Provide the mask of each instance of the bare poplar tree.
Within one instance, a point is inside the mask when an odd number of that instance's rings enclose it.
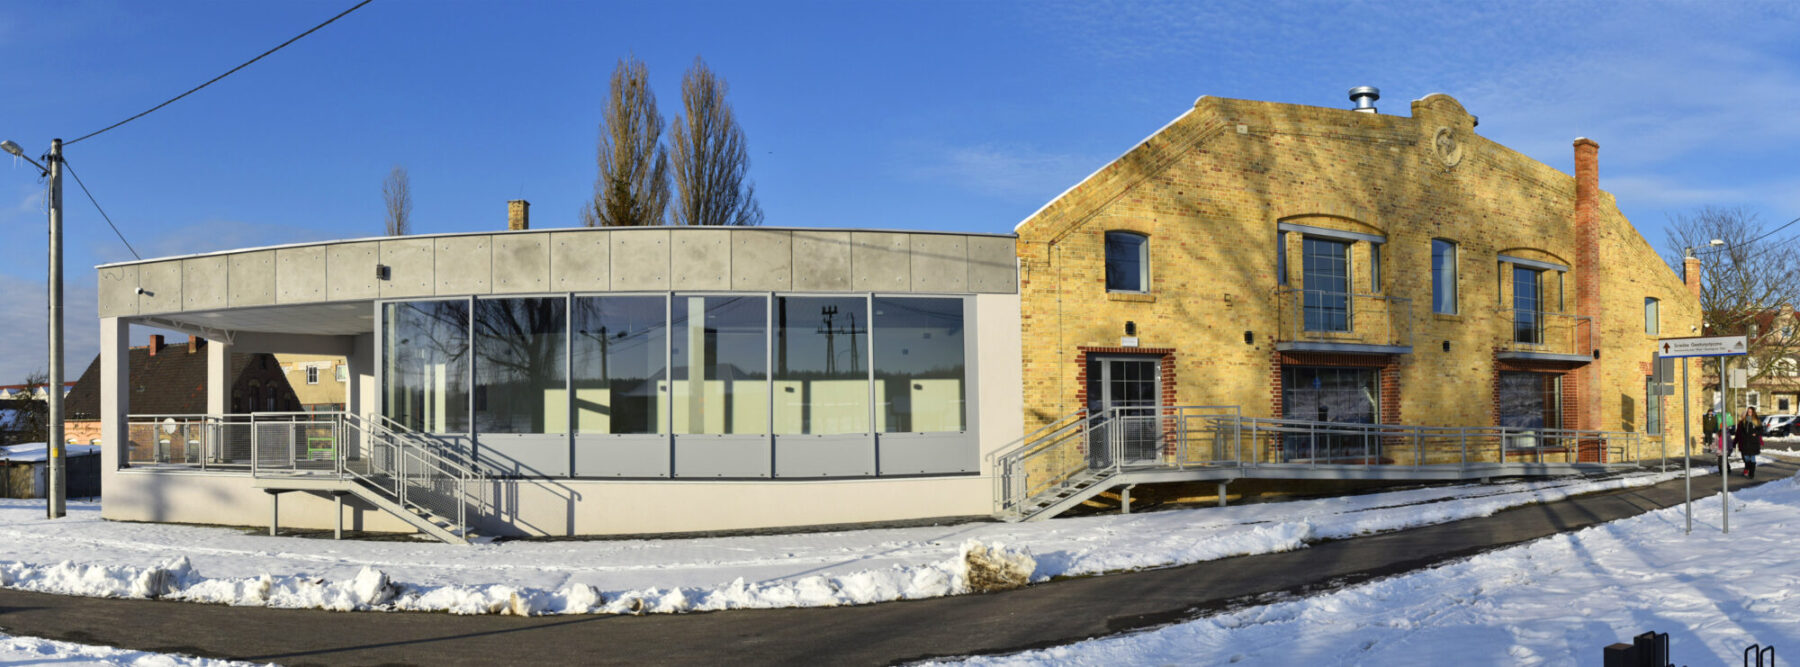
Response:
[[[648,86],[646,66],[634,57],[620,60],[611,76],[609,100],[600,126],[597,154],[598,172],[593,201],[582,209],[581,218],[585,226],[637,226],[661,224],[668,204],[667,151],[660,141],[663,121],[657,110],[654,94]]]
[[[742,131],[726,98],[729,86],[697,57],[683,79],[682,93],[685,116],[677,116],[672,130],[674,193],[673,225],[759,225],[762,220],[762,212],[755,198],[754,184],[746,180],[749,161]]]
[[[1705,329],[1697,335],[1722,336],[1746,335],[1752,339],[1748,357],[1749,379],[1751,385],[1766,377],[1792,374],[1795,370],[1793,358],[1800,353],[1800,326],[1793,309],[1800,292],[1800,249],[1786,239],[1765,238],[1771,233],[1755,214],[1736,207],[1729,208],[1708,206],[1687,214],[1671,216],[1667,234],[1670,264],[1681,271],[1688,248],[1701,258],[1701,304]],[[1725,242],[1720,247],[1709,244],[1715,239]]]
[[[410,216],[412,209],[412,202],[410,194],[410,182],[408,172],[403,166],[395,165],[384,182],[382,190],[385,204],[386,216],[386,233],[390,236],[407,235],[410,231]]]

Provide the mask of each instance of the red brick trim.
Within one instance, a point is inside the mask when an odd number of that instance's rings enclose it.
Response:
[[[1500,426],[1499,376],[1503,372],[1527,372],[1560,375],[1562,380],[1562,402],[1559,408],[1563,429],[1586,428],[1579,425],[1585,414],[1585,394],[1582,381],[1584,362],[1570,362],[1539,360],[1496,359],[1490,387],[1492,397],[1490,409],[1491,425]],[[1496,354],[1501,351],[1496,347]]]
[[[1283,416],[1282,369],[1285,365],[1350,367],[1373,368],[1378,370],[1380,422],[1386,424],[1402,424],[1399,355],[1362,355],[1309,352],[1284,352],[1273,349],[1271,359],[1271,415],[1277,417]]]

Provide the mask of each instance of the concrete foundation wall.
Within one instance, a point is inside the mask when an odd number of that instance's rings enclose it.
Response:
[[[992,512],[992,480],[972,477],[807,482],[711,482],[548,480],[503,480],[491,482],[487,496],[488,507],[477,528],[487,535],[540,536],[631,534],[733,530],[982,515]],[[211,524],[267,527],[271,514],[271,495],[254,487],[248,475],[155,471],[120,471],[110,478],[101,514],[108,520]],[[280,526],[325,531],[335,526],[333,500],[299,491],[280,495]],[[347,499],[344,512],[346,530],[413,532],[411,527],[379,510],[360,508]]]

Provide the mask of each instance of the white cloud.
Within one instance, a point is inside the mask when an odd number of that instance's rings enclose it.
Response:
[[[1031,196],[1047,199],[1075,184],[1082,178],[1107,163],[1112,158],[1047,152],[1031,148],[979,145],[958,147],[934,147],[915,158],[916,164],[911,170],[912,175],[985,195],[1007,198]]]
[[[46,282],[11,279],[5,289],[10,298],[0,299],[0,321],[6,324],[7,334],[0,345],[0,384],[19,383],[28,373],[48,369],[48,302]],[[64,283],[64,381],[75,381],[99,352],[99,327],[97,315],[97,291],[92,284]]]

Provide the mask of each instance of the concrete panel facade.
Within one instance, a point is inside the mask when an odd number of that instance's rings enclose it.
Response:
[[[672,289],[681,290],[732,290],[732,254],[731,231],[724,229],[695,229],[672,235],[671,265]]]
[[[138,279],[140,267],[135,265],[114,266],[98,270],[98,307],[100,317],[104,318],[134,315],[138,313],[138,296],[136,292],[139,284]]]
[[[886,232],[851,232],[851,258],[853,266],[853,288],[858,291],[907,291],[911,289],[911,252],[909,234]]]
[[[276,303],[301,303],[322,301],[326,300],[327,269],[325,248],[321,246],[309,246],[276,250]]]
[[[793,289],[797,291],[847,291],[852,289],[850,231],[796,231],[792,233],[793,265]]]
[[[610,289],[614,291],[657,291],[670,289],[670,231],[666,229],[631,229],[612,231],[611,236],[612,279]]]
[[[397,239],[380,241],[380,263],[387,267],[388,278],[379,282],[380,298],[420,297],[434,295],[436,286],[434,243],[432,239]]]
[[[378,297],[380,293],[376,270],[380,257],[380,245],[377,241],[327,245],[327,275],[330,300],[371,299]]]
[[[497,293],[518,293],[545,292],[551,289],[549,283],[551,260],[551,236],[541,235],[500,235],[493,237],[493,269],[492,292]]]
[[[914,291],[939,292],[960,292],[968,290],[968,271],[967,252],[963,237],[955,235],[913,234],[911,238],[911,267]]]
[[[1017,291],[1018,270],[1013,239],[998,237],[967,237],[967,246],[969,291],[980,293],[1013,293]]]
[[[611,279],[610,256],[611,235],[588,232],[559,232],[549,234],[550,270],[554,278],[551,282],[553,289],[560,291],[602,291],[610,289]]]
[[[139,314],[170,312],[179,312],[182,308],[181,284],[182,274],[180,260],[172,260],[144,264],[139,266],[139,281],[142,291],[137,294]]]
[[[1005,254],[1015,244],[1011,237],[974,235],[835,230],[669,228],[599,228],[393,238],[263,248],[176,259],[99,266],[100,312],[108,316],[160,315],[241,307],[501,293],[637,291],[843,291],[965,293],[1017,293],[1017,273]]]
[[[435,244],[435,264],[436,292],[440,295],[488,294],[492,290],[493,245],[490,236],[462,236],[439,239]]]
[[[792,233],[781,230],[732,230],[732,290],[783,291],[792,289]]]
[[[272,305],[276,302],[276,273],[275,268],[276,254],[273,250],[230,255],[228,273],[228,306],[233,307],[242,307]]]
[[[213,310],[226,307],[228,302],[228,265],[226,256],[208,256],[183,260],[182,265],[183,305],[185,310]]]

